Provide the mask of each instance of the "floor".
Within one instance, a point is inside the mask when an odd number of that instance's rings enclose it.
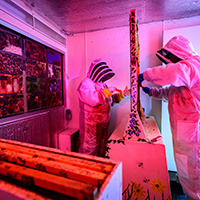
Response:
[[[173,172],[169,171],[170,187],[171,188],[172,200],[184,200],[188,199],[186,197],[186,195],[184,195],[182,188],[179,182],[177,177],[177,173],[175,172]]]

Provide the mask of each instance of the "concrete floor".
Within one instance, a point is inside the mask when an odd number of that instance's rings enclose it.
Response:
[[[179,182],[178,180],[177,173],[175,172],[169,171],[170,186],[171,190],[172,200],[185,200],[187,199],[185,194],[183,192],[182,187]]]

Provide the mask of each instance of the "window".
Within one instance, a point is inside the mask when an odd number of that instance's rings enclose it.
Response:
[[[63,68],[62,59],[63,55],[60,53],[26,37],[1,26],[0,29],[0,118],[31,111],[63,105],[63,88],[62,84],[63,76],[62,72]]]

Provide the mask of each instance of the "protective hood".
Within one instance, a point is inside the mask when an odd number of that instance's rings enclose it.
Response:
[[[193,46],[191,42],[182,36],[180,34],[179,36],[175,36],[171,39],[168,42],[161,50],[157,51],[157,53],[156,54],[161,61],[167,64],[168,63],[172,63],[172,61],[170,59],[170,53],[178,58],[177,61],[182,60],[192,56],[197,55],[197,54],[194,50]]]
[[[87,74],[87,76],[95,82],[104,82],[111,78],[115,75],[113,71],[109,67],[105,61],[100,58],[101,59],[97,59],[92,62],[90,66],[89,70]]]

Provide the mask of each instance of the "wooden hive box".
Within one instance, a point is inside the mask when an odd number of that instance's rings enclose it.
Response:
[[[35,199],[39,200],[46,199],[57,199],[55,200],[63,199],[90,199],[122,199],[122,163],[102,158],[80,154],[78,153],[63,151],[57,149],[35,145],[3,139],[0,139],[0,196],[9,199],[15,200],[22,199]]]

